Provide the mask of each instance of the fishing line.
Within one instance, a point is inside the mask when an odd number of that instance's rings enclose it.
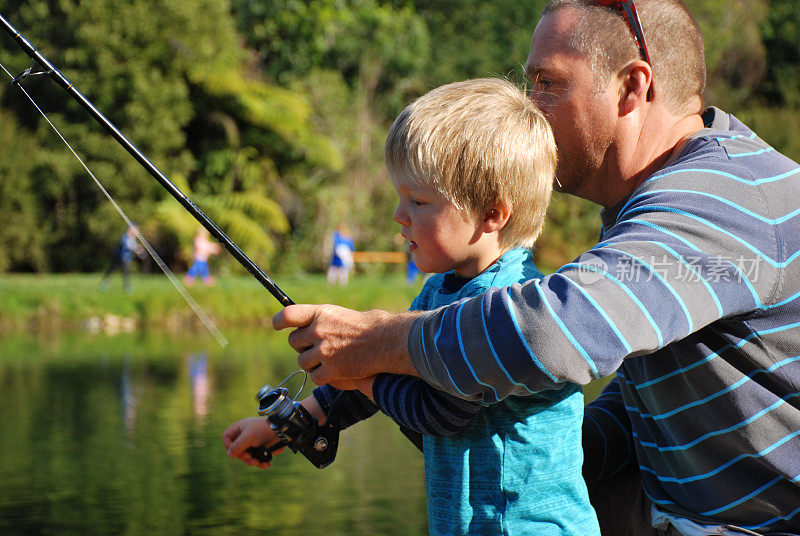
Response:
[[[202,308],[193,298],[140,232],[130,219],[74,149],[22,85],[18,83],[19,88],[50,126],[79,162],[111,204],[127,224],[129,228],[133,229],[138,240],[163,272],[195,314],[223,349],[229,342]],[[1,62],[0,67],[11,79],[16,80]]]

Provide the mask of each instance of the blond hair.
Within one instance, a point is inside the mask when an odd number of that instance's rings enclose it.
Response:
[[[507,249],[516,246],[531,247],[542,230],[551,192],[556,163],[555,142],[549,125],[537,106],[518,88],[506,80],[487,78],[452,83],[436,88],[413,102],[396,119],[389,132],[385,147],[386,163],[393,183],[434,188],[458,209],[481,218],[495,202],[503,202],[511,208],[510,218],[498,235],[500,247]]]
[[[706,75],[703,39],[697,23],[682,0],[637,0],[636,4],[652,64],[654,94],[664,101],[671,112],[689,114],[702,112]],[[590,60],[598,83],[605,83],[609,77],[632,61],[641,59],[639,49],[622,13],[618,8],[601,6],[591,0],[551,0],[543,10],[543,15],[568,7],[576,9],[581,16],[568,35],[567,47]]]

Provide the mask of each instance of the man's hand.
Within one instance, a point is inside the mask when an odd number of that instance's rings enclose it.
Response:
[[[299,353],[298,365],[309,373],[313,382],[319,385],[329,384],[340,389],[353,388],[353,380],[363,379],[380,372],[388,372],[400,374],[418,375],[412,365],[408,354],[407,345],[408,335],[416,313],[393,314],[378,310],[359,312],[332,305],[292,305],[285,308],[273,317],[273,326],[279,330],[291,327],[299,328],[290,333],[288,342]]]

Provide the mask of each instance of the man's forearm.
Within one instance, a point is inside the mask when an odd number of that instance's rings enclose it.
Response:
[[[376,328],[369,333],[375,340],[374,345],[370,345],[375,351],[373,356],[369,359],[372,369],[365,371],[364,377],[383,372],[406,375],[420,376],[413,365],[409,354],[408,339],[412,324],[420,314],[416,312],[408,312],[397,314],[392,314],[381,311],[370,311],[378,315]]]

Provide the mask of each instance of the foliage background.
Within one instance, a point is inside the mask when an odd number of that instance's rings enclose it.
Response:
[[[320,270],[325,264],[325,237],[338,222],[347,221],[355,232],[358,250],[399,250],[391,217],[395,196],[382,163],[383,138],[393,118],[410,100],[437,85],[469,77],[502,75],[519,82],[531,35],[544,1],[476,0],[93,0],[0,0],[0,12],[74,82],[156,165],[182,187],[256,261],[276,274]],[[80,167],[19,92],[5,83],[0,84],[0,272],[71,272],[103,270],[125,226]],[[795,0],[687,0],[705,35],[709,78],[706,101],[735,113],[780,151],[800,160],[800,4]],[[24,84],[166,260],[178,272],[185,267],[195,224],[165,192],[55,84],[40,77]],[[539,263],[551,269],[572,258],[595,241],[599,227],[596,207],[575,198],[556,195],[550,211],[548,227],[536,250]],[[0,36],[0,63],[16,74],[30,63],[6,34]],[[238,269],[231,258],[221,258],[216,267],[223,272]]]

